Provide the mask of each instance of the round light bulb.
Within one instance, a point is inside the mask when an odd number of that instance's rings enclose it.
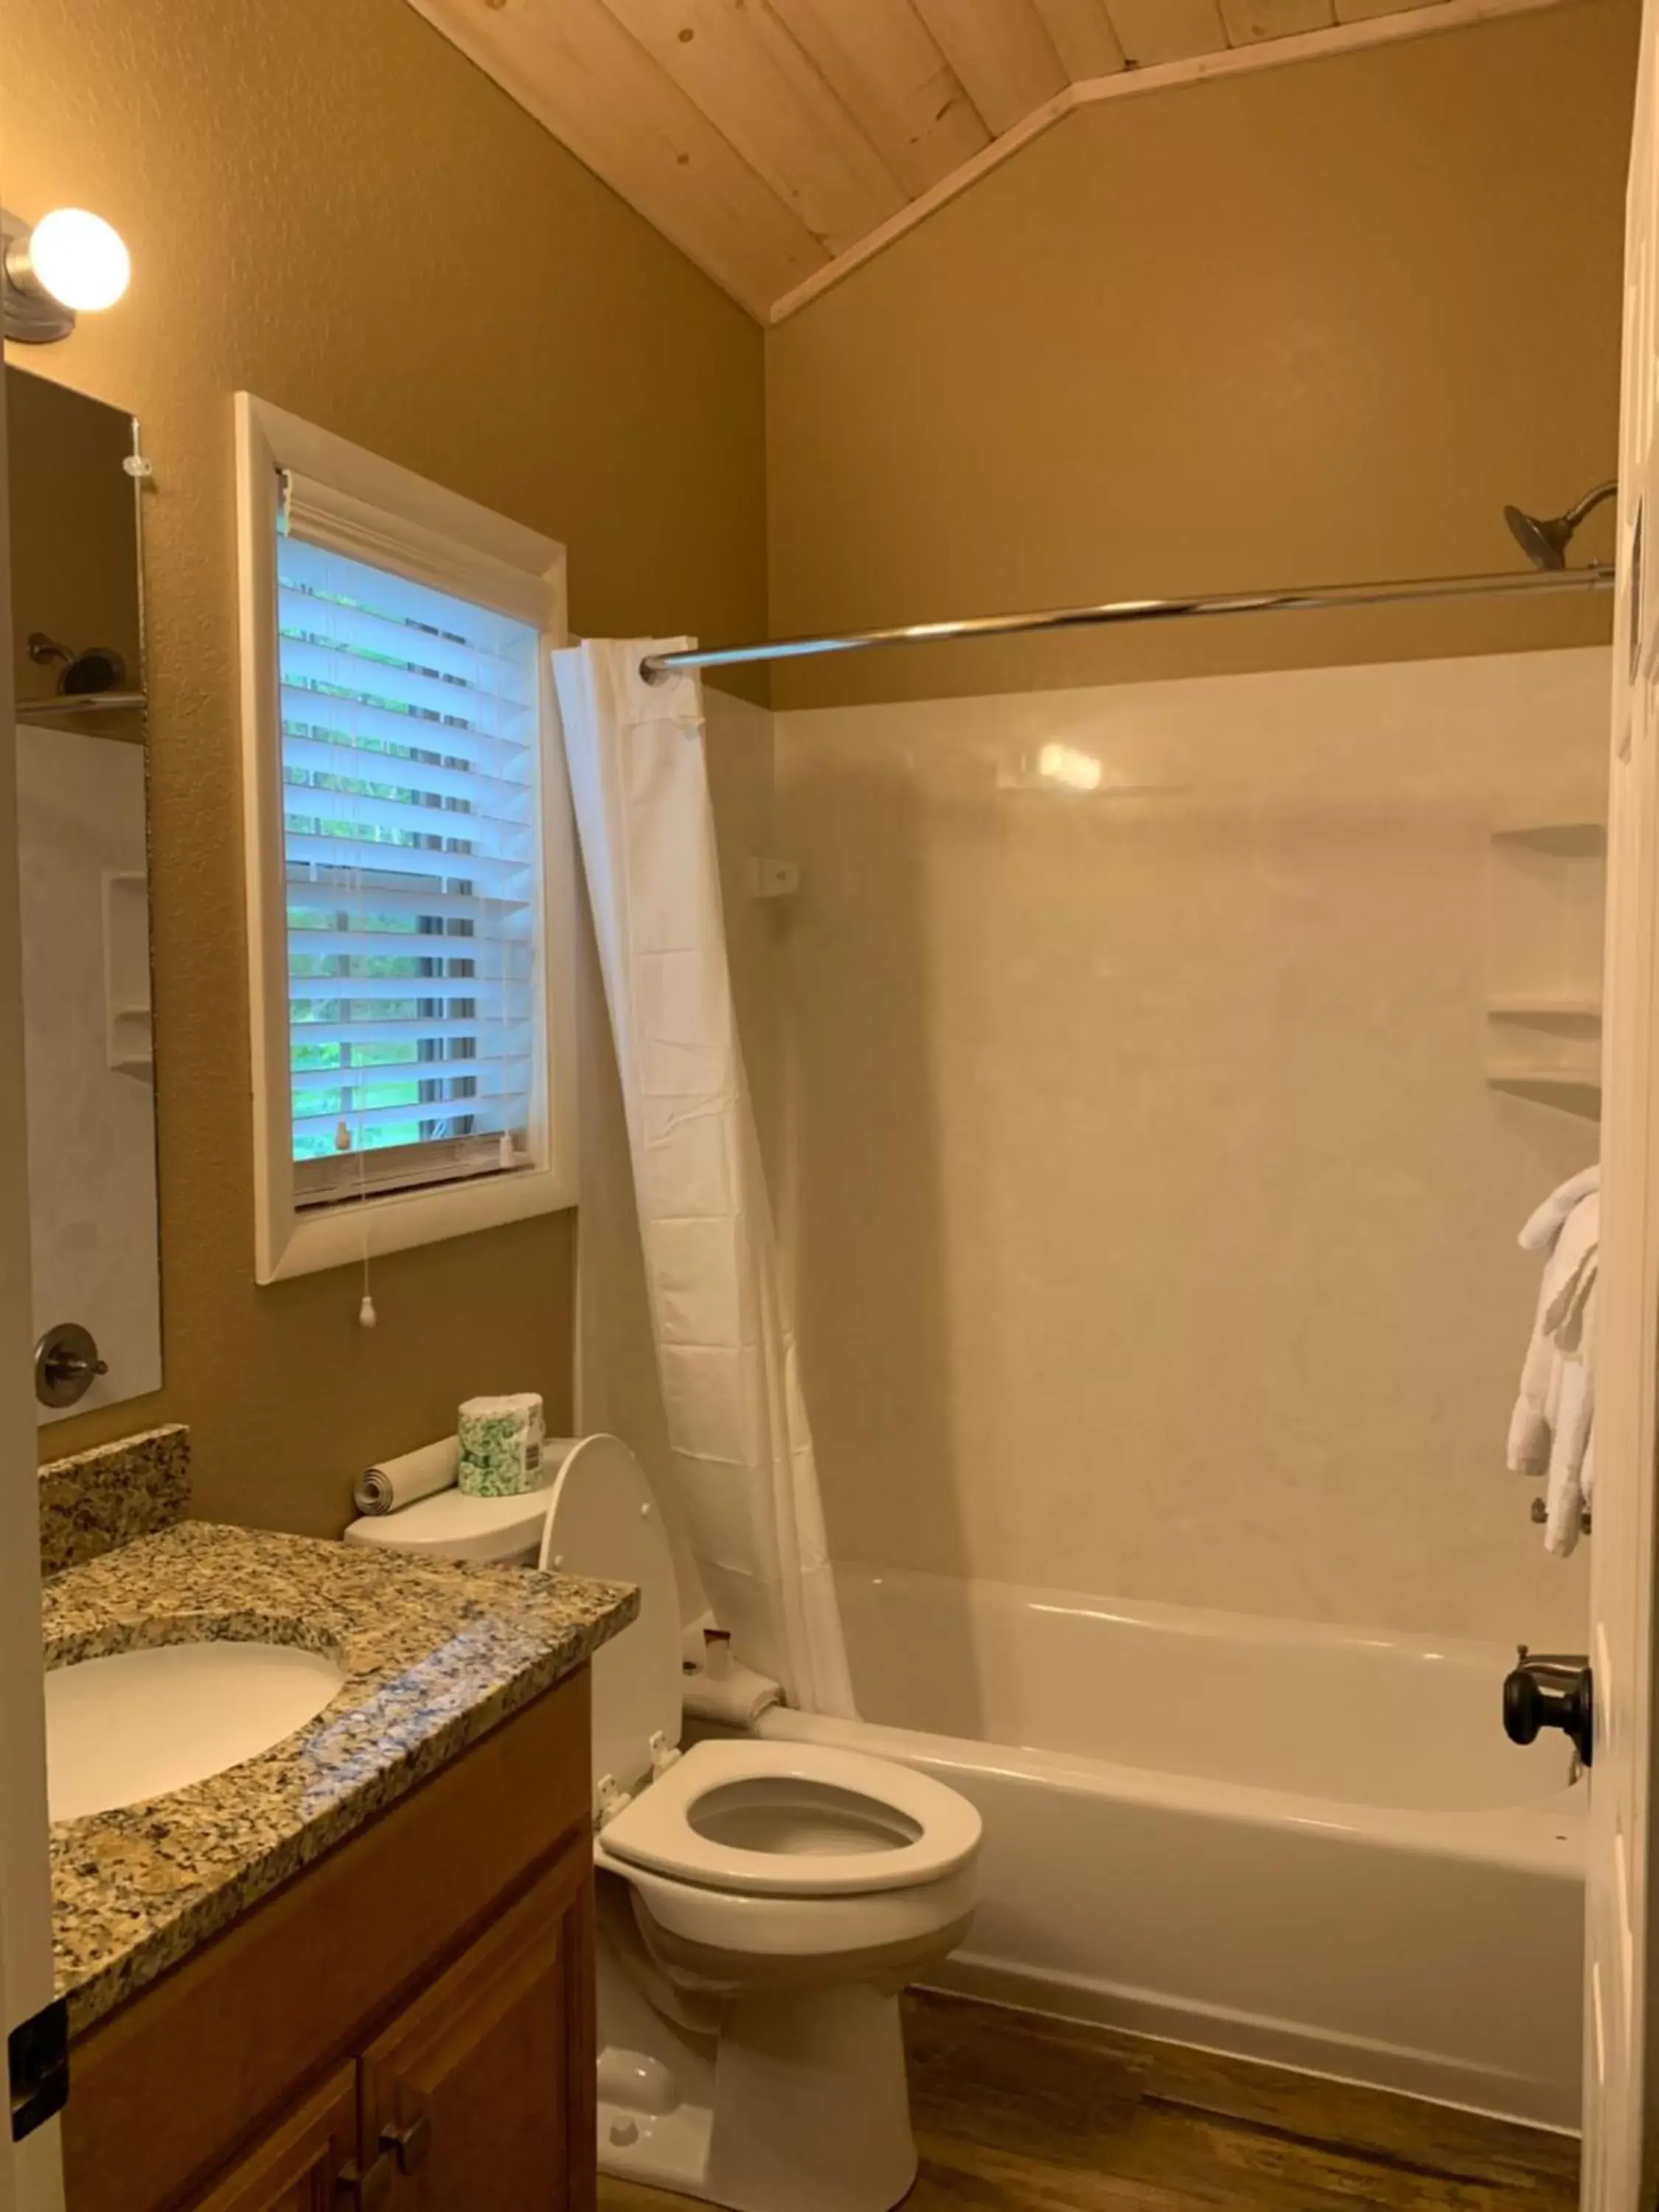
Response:
[[[131,270],[129,252],[118,233],[104,219],[87,210],[66,208],[49,211],[33,228],[27,240],[28,264],[36,280],[55,300],[73,311],[97,312],[112,306],[126,291]]]

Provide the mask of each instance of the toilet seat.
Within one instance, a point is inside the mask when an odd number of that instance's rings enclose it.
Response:
[[[746,1897],[801,1898],[867,1895],[941,1881],[967,1864],[977,1850],[982,1828],[977,1809],[955,1792],[906,1766],[838,1747],[795,1743],[711,1741],[696,1744],[603,1826],[602,1841],[608,1857],[675,1881]]]

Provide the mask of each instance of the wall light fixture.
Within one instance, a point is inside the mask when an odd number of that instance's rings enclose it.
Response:
[[[0,210],[1,292],[5,337],[31,343],[50,343],[70,334],[79,312],[97,312],[113,305],[126,291],[131,270],[129,252],[118,233],[104,219],[84,210],[64,208],[52,210],[31,227],[8,210]]]

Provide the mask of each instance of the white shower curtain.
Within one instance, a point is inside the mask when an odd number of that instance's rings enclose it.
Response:
[[[639,674],[641,659],[674,642],[595,641],[552,656],[569,775],[625,1112],[655,1353],[684,1530],[711,1608],[742,1662],[781,1681],[791,1702],[803,1710],[849,1717],[854,1710],[828,1554],[813,1449],[781,1284],[776,1242],[736,1027],[706,769],[701,684],[693,673],[650,685]]]

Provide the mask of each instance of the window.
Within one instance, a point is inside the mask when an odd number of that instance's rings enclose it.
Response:
[[[293,1157],[301,1197],[326,1201],[368,1178],[377,1188],[516,1168],[526,1157],[532,1115],[539,728],[537,705],[539,634],[527,624],[328,550],[296,534],[283,514],[277,560]]]
[[[264,1281],[572,1203],[568,957],[574,868],[562,769],[552,723],[545,648],[562,641],[562,555],[550,542],[244,394],[238,402],[258,1279]]]

